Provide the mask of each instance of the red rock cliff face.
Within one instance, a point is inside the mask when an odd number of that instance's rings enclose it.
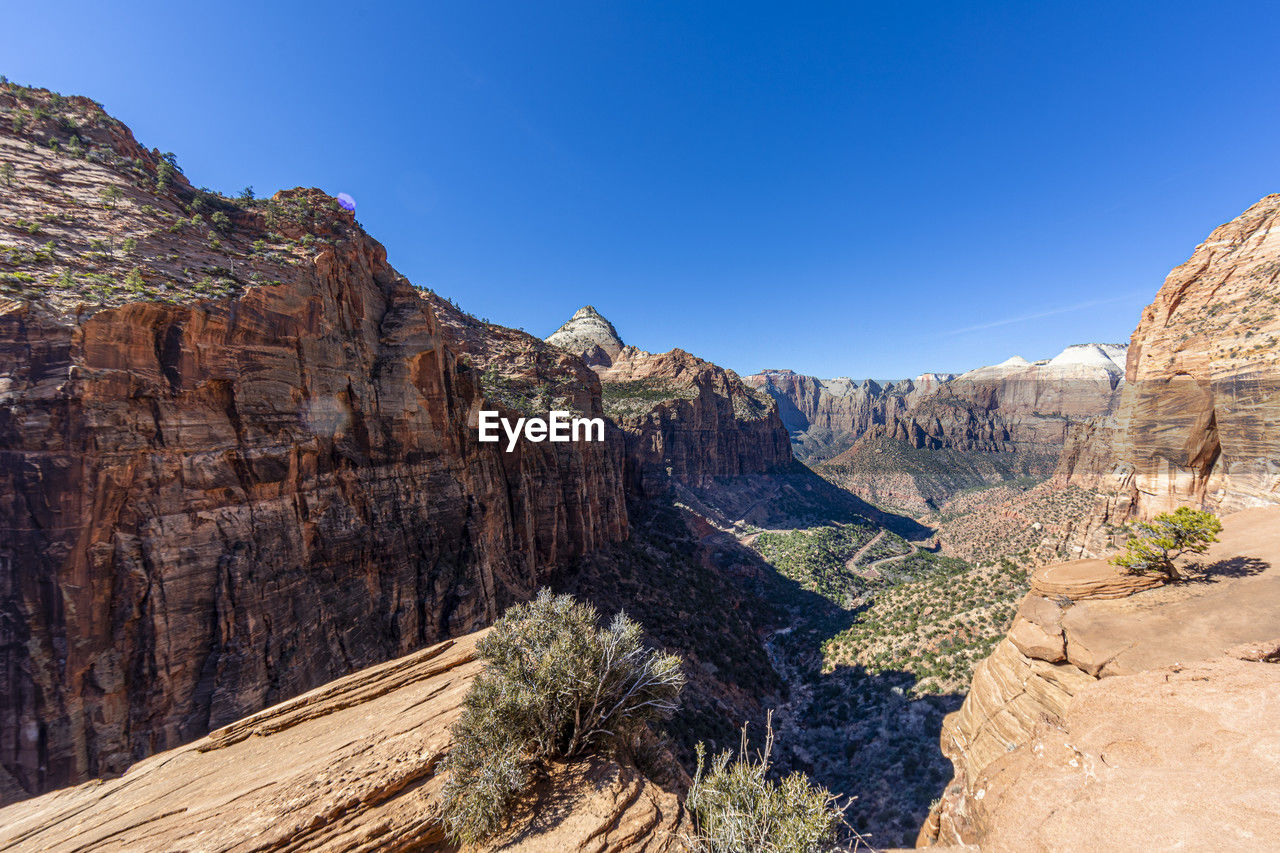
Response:
[[[651,494],[665,490],[670,479],[696,487],[709,487],[716,478],[769,472],[784,468],[792,462],[790,440],[772,399],[746,386],[736,374],[678,349],[655,355],[626,346],[602,375],[606,410],[626,436],[628,480],[640,493]]]
[[[476,323],[467,342],[441,323],[427,298],[388,266],[384,250],[319,191],[297,191],[241,207],[192,191],[179,174],[157,186],[159,162],[82,99],[60,108],[39,92],[49,108],[73,109],[83,136],[51,150],[0,133],[0,156],[16,167],[18,187],[0,202],[10,298],[0,301],[0,711],[0,790],[37,792],[111,771],[348,672],[489,623],[510,602],[527,597],[566,561],[627,536],[621,436],[602,443],[522,444],[512,453],[478,441],[473,427],[485,377],[457,354],[489,332],[521,378],[573,387],[571,405],[600,414],[599,385],[585,367],[529,337]],[[200,202],[228,209],[230,222],[217,232],[186,213]],[[140,271],[144,299],[119,286],[129,268]],[[211,296],[192,269],[207,268],[219,283]],[[96,200],[110,186],[121,192],[109,207]],[[88,157],[60,154],[72,145],[88,146]],[[50,120],[25,132],[63,132]]]
[[[774,471],[793,463],[790,441],[773,398],[748,386],[737,374],[678,349],[657,355],[622,343],[614,327],[591,306],[585,306],[546,340],[557,348],[582,357],[600,377],[606,414],[620,429],[626,443],[628,483],[634,494],[652,495],[665,491],[672,481],[703,488],[719,478]]]
[[[9,532],[0,550],[6,608],[4,725],[6,766],[31,791],[115,769],[347,671],[486,624],[511,602],[529,596],[557,564],[627,534],[619,454],[607,445],[521,445],[512,455],[476,442],[467,420],[481,401],[472,374],[460,368],[421,295],[396,278],[373,243],[320,254],[310,283],[253,289],[237,301],[190,308],[142,303],[100,312],[78,326],[59,325],[26,308],[0,315],[0,372],[9,380],[0,411],[0,524]]]
[[[1077,429],[1065,449],[1058,476],[1069,483],[1102,490],[1112,496],[1103,512],[1112,522],[1148,516],[1185,504],[1223,511],[1280,503],[1280,432],[1274,428],[1280,412],[1280,196],[1271,194],[1211,234],[1186,263],[1173,270],[1139,322],[1128,353],[1127,378],[1116,416]]]

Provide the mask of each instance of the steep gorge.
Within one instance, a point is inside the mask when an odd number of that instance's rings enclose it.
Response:
[[[506,607],[630,535],[628,503],[662,491],[671,478],[692,481],[774,468],[791,460],[785,434],[769,401],[744,402],[730,374],[689,356],[651,371],[681,391],[609,424],[604,442],[522,443],[512,452],[477,441],[476,416],[482,406],[519,414],[558,406],[591,416],[606,415],[600,380],[579,357],[520,332],[477,321],[430,292],[415,288],[387,264],[385,250],[320,190],[286,190],[269,199],[235,201],[192,187],[167,155],[146,151],[93,101],[5,84],[0,93],[0,154],[19,188],[0,201],[0,526],[9,532],[0,543],[0,790],[7,799],[122,770],[132,762],[361,667],[482,627]]]

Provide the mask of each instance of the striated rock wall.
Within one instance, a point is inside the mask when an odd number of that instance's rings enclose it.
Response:
[[[670,479],[694,487],[712,486],[714,479],[782,470],[792,463],[791,443],[772,400],[746,386],[733,371],[727,370],[677,349],[663,354],[651,354],[628,346],[601,375],[606,409],[626,436],[628,479],[640,493],[651,494],[665,490]]]
[[[1245,507],[1280,503],[1280,431],[1274,430],[1280,408],[1280,195],[1269,195],[1230,222],[1215,229],[1186,262],[1172,271],[1139,322],[1128,353],[1127,378],[1115,417],[1079,428],[1071,434],[1057,476],[1065,482],[1106,491],[1112,497],[1101,511],[1115,521],[1147,517],[1185,504],[1228,512]]]
[[[445,777],[439,766],[450,750],[449,727],[462,711],[462,701],[478,669],[474,633],[359,672],[237,722],[190,744],[141,761],[116,780],[97,780],[0,809],[0,850],[97,851],[196,849],[207,851],[394,851],[451,850],[440,822],[439,799]],[[678,769],[668,768],[658,783],[631,767],[598,759],[553,767],[521,803],[511,826],[494,843],[469,852],[498,849],[528,853],[588,849],[602,853],[659,853],[679,849],[678,839],[691,828],[677,793],[684,781]]]
[[[598,380],[579,361],[526,335],[477,323],[465,332],[441,322],[430,295],[413,288],[387,264],[384,249],[320,191],[292,191],[240,205],[192,189],[178,172],[162,181],[164,158],[145,152],[92,102],[8,87],[0,97],[0,156],[15,166],[17,188],[0,196],[1,265],[8,297],[0,300],[0,599],[0,759],[8,798],[106,774],[342,674],[487,624],[509,603],[527,597],[570,560],[628,536],[622,438],[615,430],[604,443],[522,444],[513,454],[476,440],[475,412],[515,382],[553,388],[576,409],[601,414]],[[25,104],[74,112],[73,120],[29,119],[18,137],[9,118]],[[460,352],[500,353],[506,372],[487,371]]]
[[[657,355],[622,343],[614,327],[590,306],[584,306],[546,341],[583,358],[601,378],[605,414],[620,428],[625,438],[628,486],[638,495],[653,495],[666,491],[672,481],[688,486],[705,487],[720,478],[777,471],[790,465],[793,459],[788,435],[773,399],[747,385],[737,374],[678,349]]]
[[[787,370],[767,370],[744,378],[746,384],[766,393],[777,402],[782,421],[794,436],[812,431],[830,433],[834,440],[842,438],[850,442],[876,425],[894,421],[912,402],[916,386],[909,380],[881,384],[870,379],[860,382],[843,378],[825,380]]]

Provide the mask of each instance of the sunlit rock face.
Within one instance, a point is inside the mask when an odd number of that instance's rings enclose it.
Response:
[[[1114,520],[1149,516],[1184,504],[1225,511],[1280,502],[1280,372],[1280,195],[1270,195],[1212,233],[1187,262],[1173,270],[1139,322],[1128,351],[1125,382],[1114,417],[1078,429],[1069,440],[1058,476],[1071,483],[1104,489],[1114,495],[1108,510]]]
[[[612,324],[586,305],[546,341],[583,358],[600,377],[605,414],[622,430],[626,444],[628,486],[635,494],[652,495],[665,490],[672,481],[697,487],[711,486],[716,479],[781,470],[793,462],[789,438],[773,399],[749,386],[735,373],[677,348],[657,355],[623,343]]]
[[[963,706],[944,720],[940,744],[956,773],[919,834],[918,845],[974,844],[984,851],[1076,849],[1266,849],[1280,829],[1280,815],[1257,804],[1274,800],[1280,747],[1280,507],[1262,507],[1226,515],[1221,540],[1209,549],[1196,583],[1164,588],[1147,576],[1126,575],[1103,560],[1081,560],[1038,568],[1006,638],[977,667]]]
[[[4,221],[46,214],[39,237],[18,237],[17,271],[33,283],[0,299],[0,680],[0,796],[10,798],[105,774],[345,673],[489,623],[509,603],[527,598],[570,560],[628,536],[622,438],[615,429],[605,442],[526,444],[509,453],[476,439],[476,411],[492,405],[483,370],[463,352],[490,348],[528,382],[566,391],[569,406],[601,415],[598,379],[578,360],[527,335],[474,321],[466,330],[442,323],[431,299],[388,266],[385,250],[319,190],[295,190],[243,206],[201,195],[179,175],[158,186],[159,160],[89,101],[66,100],[91,148],[83,159],[27,144],[0,121],[0,153],[16,162],[15,186],[0,195]],[[188,212],[198,202],[228,209],[226,230],[213,233]],[[146,270],[144,284],[96,296],[84,281],[123,282],[133,266]],[[41,174],[55,174],[68,192],[49,194]],[[33,250],[44,240],[62,247],[51,261]],[[64,133],[52,118],[25,133]],[[113,186],[120,194],[109,209],[100,199]],[[51,94],[28,94],[53,109]]]

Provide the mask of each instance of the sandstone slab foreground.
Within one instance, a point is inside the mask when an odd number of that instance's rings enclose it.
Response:
[[[985,851],[1274,850],[1280,843],[1280,652],[1280,508],[1265,506],[1225,516],[1222,540],[1210,549],[1190,583],[1144,590],[1117,599],[1115,570],[1102,561],[1080,561],[1040,569],[1006,639],[978,667],[963,707],[944,721],[941,746],[956,767],[956,776],[920,834],[919,844],[975,842]]]
[[[0,850],[62,852],[159,850],[214,851],[313,851],[457,850],[446,842],[438,820],[438,799],[443,780],[439,765],[450,749],[448,729],[461,711],[461,701],[479,669],[473,634],[359,672],[248,717],[185,746],[144,759],[117,779],[91,781],[0,809]],[[507,835],[490,849],[518,851],[666,851],[688,826],[677,796],[629,768],[598,760],[554,769],[537,785]]]

